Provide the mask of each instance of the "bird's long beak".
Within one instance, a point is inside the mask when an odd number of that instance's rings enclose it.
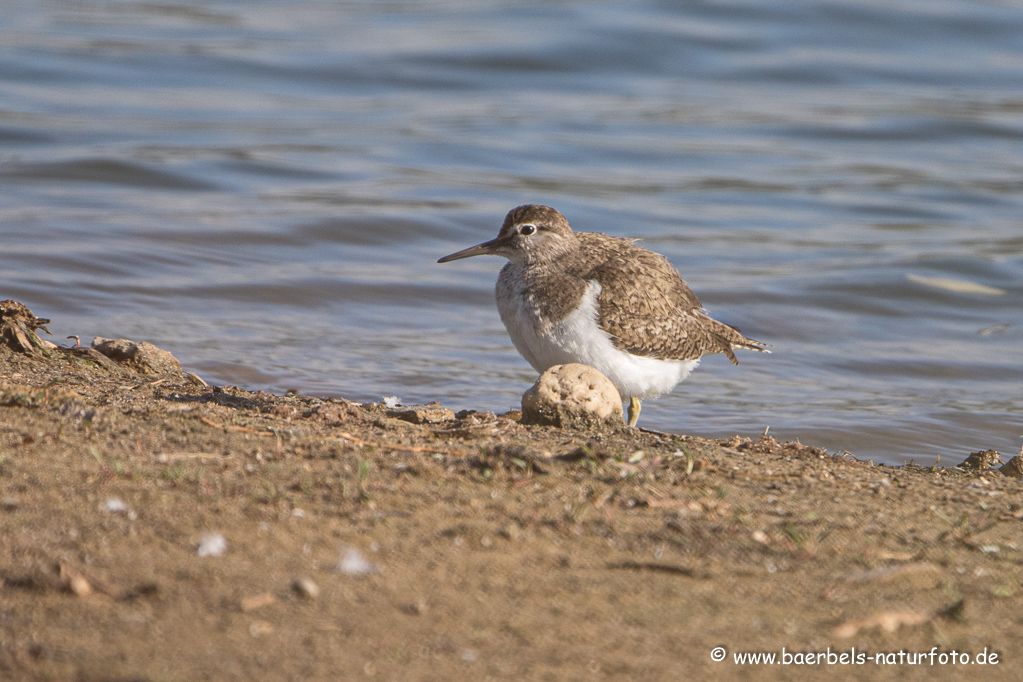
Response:
[[[500,239],[494,239],[445,256],[439,259],[438,264],[480,255],[499,255],[499,250],[504,244]]]

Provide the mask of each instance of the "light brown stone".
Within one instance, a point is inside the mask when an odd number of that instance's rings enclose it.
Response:
[[[180,371],[180,364],[172,354],[147,342],[138,343],[125,339],[108,339],[101,337],[96,337],[92,343],[92,348],[107,357],[117,362],[122,363],[137,372],[148,374],[157,374]]]
[[[593,367],[576,363],[555,365],[544,372],[522,398],[522,422],[526,424],[542,424],[563,427],[570,426],[587,428],[597,426],[621,426],[624,419],[621,399],[617,390],[610,380]]]

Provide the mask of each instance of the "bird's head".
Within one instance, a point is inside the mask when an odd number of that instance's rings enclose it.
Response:
[[[438,262],[443,263],[479,255],[494,255],[501,256],[518,265],[527,265],[551,261],[570,251],[574,246],[572,231],[567,221],[561,213],[551,207],[539,205],[522,205],[508,212],[497,238],[443,257]]]

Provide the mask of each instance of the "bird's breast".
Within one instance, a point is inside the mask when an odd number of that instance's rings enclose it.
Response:
[[[648,398],[667,392],[686,377],[697,364],[698,360],[679,361],[655,359],[633,355],[616,347],[610,336],[599,324],[599,300],[601,285],[595,281],[589,281],[582,297],[570,313],[559,319],[550,319],[537,304],[537,294],[527,284],[512,277],[502,277],[498,282],[497,297],[501,317],[516,348],[538,373],[554,365],[576,362],[595,367],[615,384],[623,398],[635,397]]]

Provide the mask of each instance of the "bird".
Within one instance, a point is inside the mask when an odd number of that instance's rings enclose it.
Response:
[[[486,254],[507,258],[498,278],[495,292],[498,311],[516,349],[539,374],[558,364],[579,363],[595,367],[615,385],[623,401],[628,401],[628,426],[637,426],[642,401],[666,394],[690,375],[705,355],[722,353],[736,365],[735,348],[769,352],[767,344],[744,337],[738,328],[712,319],[673,265],[662,255],[636,245],[635,240],[591,232],[574,232],[561,212],[548,206],[528,204],[510,210],[496,238],[440,258],[438,264]]]

